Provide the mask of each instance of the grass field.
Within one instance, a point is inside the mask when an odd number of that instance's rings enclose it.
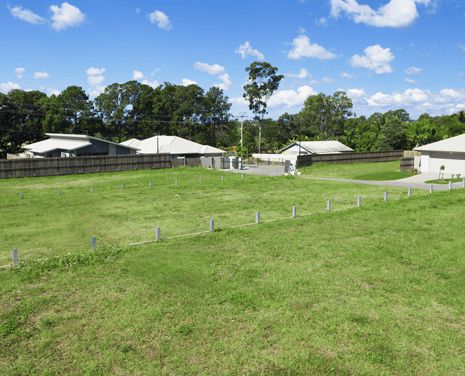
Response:
[[[88,249],[90,238],[96,236],[99,244],[123,246],[131,243],[154,239],[154,227],[161,226],[162,236],[167,237],[207,230],[210,217],[214,217],[219,228],[254,222],[256,211],[260,211],[264,221],[290,216],[292,206],[296,205],[300,214],[307,214],[324,211],[327,199],[333,199],[333,209],[338,210],[354,206],[357,194],[362,194],[365,204],[381,200],[385,189],[379,187],[338,185],[330,182],[316,183],[290,177],[263,177],[244,175],[243,181],[240,175],[197,169],[179,169],[181,170],[139,171],[123,173],[6,180],[0,181],[0,205],[2,212],[0,219],[0,265],[10,262],[12,248],[17,247],[23,260],[29,260]],[[388,188],[393,200],[405,197],[405,189]],[[174,187],[177,178],[180,187]],[[150,180],[153,186],[149,187]]]
[[[454,183],[461,182],[465,179],[460,178],[456,178],[452,179],[451,178],[447,179],[437,179],[429,180],[425,181],[425,183],[432,184],[448,184],[449,182]]]
[[[54,190],[58,185],[65,191],[53,212],[59,212],[69,205],[78,213],[86,211],[74,206],[77,199],[85,206],[89,182],[96,186],[92,202],[100,219],[121,232],[124,226],[103,215],[103,202],[115,208],[129,201],[145,202],[138,211],[153,212],[152,193],[145,193],[147,179],[170,182],[159,208],[169,205],[168,198],[183,196],[175,208],[188,209],[191,216],[207,212],[204,207],[213,199],[215,211],[235,207],[249,193],[251,198],[235,214],[252,211],[261,204],[275,208],[273,216],[281,216],[295,199],[302,204],[324,206],[324,198],[329,195],[340,200],[342,210],[330,213],[322,211],[314,215],[129,248],[105,247],[35,263],[27,263],[20,269],[0,272],[0,368],[5,375],[35,374],[146,375],[238,374],[297,375],[327,374],[460,375],[465,374],[465,265],[463,223],[458,219],[465,204],[465,191],[461,190],[416,195],[408,200],[400,190],[396,201],[382,202],[382,189],[326,182],[310,182],[300,179],[245,177],[225,175],[224,186],[219,186],[219,173],[194,170],[180,170],[2,182],[2,204],[15,210],[30,199],[29,213],[38,211],[50,197],[55,201]],[[371,197],[362,208],[354,208],[354,196],[365,188],[364,194]],[[232,204],[223,207],[218,191],[237,197]],[[192,181],[202,175],[202,185],[183,189],[183,182]],[[32,232],[41,227],[32,214],[29,223]],[[24,202],[13,201],[19,189],[25,192]],[[175,192],[173,177],[179,174],[180,190]],[[41,216],[45,229],[53,221]],[[69,238],[69,233],[59,230],[57,237]],[[123,192],[118,185],[122,180],[129,186]],[[2,225],[2,236],[9,233]]]
[[[303,174],[315,177],[328,178],[343,178],[359,180],[372,180],[376,181],[391,180],[396,180],[408,177],[412,175],[410,172],[401,172],[400,169],[399,161],[394,161],[392,162],[371,163],[335,164],[328,164],[320,163],[301,169]]]

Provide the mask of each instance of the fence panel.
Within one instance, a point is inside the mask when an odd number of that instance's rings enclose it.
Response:
[[[300,155],[297,159],[297,167],[303,167],[308,166],[314,163],[349,163],[372,162],[382,162],[399,160],[403,157],[404,153],[403,151],[385,151],[383,152],[359,152],[341,153],[321,155]]]

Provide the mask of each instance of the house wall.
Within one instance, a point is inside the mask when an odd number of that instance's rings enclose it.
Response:
[[[431,152],[429,153],[422,153],[422,155],[429,155],[429,165],[427,171],[421,166],[421,171],[424,172],[438,173],[439,174],[441,166],[445,166],[445,171],[443,172],[447,175],[452,174],[460,174],[465,175],[465,153],[447,153]]]
[[[115,145],[100,141],[91,139],[91,145],[77,150],[76,151],[77,156],[105,155],[129,155],[136,154],[136,151],[119,145]]]

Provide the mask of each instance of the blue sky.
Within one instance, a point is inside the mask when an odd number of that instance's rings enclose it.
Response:
[[[3,53],[0,62],[0,92],[14,88],[39,89],[53,94],[74,83],[83,87],[94,97],[108,84],[136,79],[154,86],[165,81],[179,84],[194,82],[205,88],[215,85],[222,87],[234,103],[234,113],[248,112],[241,98],[246,75],[243,69],[254,60],[263,58],[279,68],[286,77],[279,91],[270,101],[270,115],[276,116],[284,112],[298,112],[307,96],[319,92],[330,94],[339,89],[346,90],[353,99],[356,114],[366,114],[396,108],[406,108],[414,117],[423,112],[446,114],[465,109],[465,0],[274,0],[161,0],[157,1],[71,0],[67,2],[27,0],[19,1],[9,0],[0,7],[0,49]]]

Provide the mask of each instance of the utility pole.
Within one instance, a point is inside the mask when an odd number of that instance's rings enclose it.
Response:
[[[242,150],[243,148],[243,127],[244,119],[248,118],[246,113],[243,113],[238,116],[238,117],[240,120],[241,125],[240,136],[240,144]]]

